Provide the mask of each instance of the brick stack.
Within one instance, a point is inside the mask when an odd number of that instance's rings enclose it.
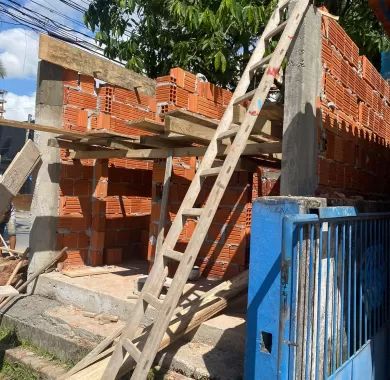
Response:
[[[146,260],[148,231],[151,208],[151,186],[152,162],[124,159],[96,160],[69,160],[67,151],[61,150],[61,167],[59,217],[57,229],[58,247],[69,246],[69,251],[64,263],[67,268],[88,264],[93,265],[112,264],[128,259],[128,255],[133,252]],[[97,88],[94,79],[70,70],[64,70],[64,88],[63,127],[66,130],[82,132],[103,129],[129,136],[152,135],[150,133],[127,126],[127,121],[143,118],[156,119],[156,103],[155,98],[110,85],[104,85]]]
[[[366,57],[359,55],[359,49],[335,20],[323,16],[322,31],[323,94],[318,106],[321,110],[322,120],[319,135],[320,153],[318,163],[319,185],[318,194],[340,192],[348,195],[379,196],[386,194],[390,190],[383,180],[390,174],[388,169],[384,163],[389,158],[390,130],[390,87]]]
[[[249,240],[252,204],[252,200],[260,196],[279,195],[278,181],[266,178],[263,174],[270,170],[278,172],[277,170],[259,167],[258,172],[253,174],[242,171],[234,174],[223,197],[200,252],[196,263],[200,268],[202,274],[210,279],[226,279],[234,276],[246,268],[249,249]],[[172,178],[170,188],[168,212],[166,216],[167,223],[166,230],[175,216],[188,189],[190,183],[194,175],[197,163],[195,158],[174,159]],[[148,254],[149,260],[153,259],[160,215],[160,205],[163,187],[162,186],[165,168],[165,161],[154,165],[153,173],[152,210]],[[181,234],[175,249],[184,252],[196,225],[196,220],[188,219]],[[202,207],[206,201],[214,181],[209,177],[202,187],[202,192],[197,199],[195,207]]]
[[[66,267],[74,267],[81,266],[88,262],[88,257],[90,242],[90,237],[88,231],[91,224],[91,198],[93,171],[92,163],[87,160],[68,161],[63,151],[62,160],[60,181],[59,208],[59,215],[57,225],[57,248],[61,249],[66,246],[69,248],[65,261]]]
[[[157,108],[160,116],[168,112],[179,108],[191,111],[213,119],[220,119],[233,94],[229,90],[223,89],[211,83],[202,81],[193,74],[186,71],[180,68],[172,68],[169,75],[157,78],[156,92]]]

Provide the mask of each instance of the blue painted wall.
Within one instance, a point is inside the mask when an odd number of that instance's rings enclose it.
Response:
[[[254,201],[251,228],[250,257],[248,295],[247,328],[247,336],[245,360],[245,380],[277,379],[278,340],[279,336],[280,290],[280,268],[282,237],[282,223],[284,215],[299,214],[299,205],[296,201],[276,200],[261,200]],[[266,337],[265,343],[261,337]],[[272,336],[272,346],[269,345]]]

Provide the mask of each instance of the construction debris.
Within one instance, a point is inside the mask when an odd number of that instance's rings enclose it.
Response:
[[[51,260],[51,261],[33,274],[23,283],[18,283],[15,287],[18,292],[18,294],[22,291],[39,276],[53,267],[63,256],[67,250],[69,248],[65,247]],[[4,307],[10,303],[17,295],[13,295],[8,297],[0,303],[0,311],[4,311]]]
[[[3,212],[9,205],[12,200],[12,198],[16,196],[28,177],[40,160],[40,153],[36,146],[32,140],[28,140],[24,146],[8,167],[0,180],[0,212]]]
[[[230,300],[245,292],[247,288],[248,272],[247,271],[228,281],[223,282],[202,295],[196,300],[186,303],[182,306],[177,307],[168,329],[158,349],[162,350],[181,337],[196,328],[204,321],[217,314],[227,307]],[[63,379],[82,380],[93,380],[101,378],[105,368],[113,351],[114,347],[110,347],[122,333],[123,328],[118,328],[108,337],[99,344],[81,361],[74,366],[66,375]],[[143,345],[146,340],[150,328],[145,331],[136,339],[138,344]],[[124,370],[131,368],[132,363],[127,363],[127,367]]]

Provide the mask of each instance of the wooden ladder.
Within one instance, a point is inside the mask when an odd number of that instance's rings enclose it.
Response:
[[[240,81],[211,141],[159,252],[157,252],[154,263],[130,318],[116,346],[103,375],[104,380],[115,380],[125,362],[128,369],[129,361],[136,364],[131,379],[140,380],[146,379],[149,370],[152,365],[162,339],[167,329],[214,216],[236,166],[249,138],[255,122],[267,97],[307,8],[309,0],[297,0],[291,12],[288,8],[292,0],[280,0],[254,50]],[[197,218],[197,224],[184,253],[174,249],[187,218]],[[134,339],[142,328],[141,324],[148,307],[155,308],[157,313],[147,339],[141,343],[135,344]],[[217,177],[203,208],[193,208],[201,191],[204,180],[209,176]],[[252,98],[241,126],[232,126],[233,106]],[[178,267],[164,300],[159,299],[168,272],[167,265],[170,260],[177,262]],[[221,146],[229,138],[231,142],[222,166],[212,167]],[[257,69],[266,68],[256,91],[246,92]],[[270,55],[263,57],[272,39],[280,36],[276,47]]]

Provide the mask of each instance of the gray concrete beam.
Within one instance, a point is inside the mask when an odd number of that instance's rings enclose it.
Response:
[[[54,136],[52,133],[36,132],[34,139],[41,153],[42,162],[35,174],[35,184],[31,209],[32,215],[32,226],[30,236],[30,263],[28,272],[29,276],[53,258],[56,248],[56,227],[58,216],[59,194],[60,160],[59,150],[47,146],[48,140]],[[40,61],[38,71],[38,78],[36,102],[36,123],[62,128],[63,96],[63,68],[43,61]]]
[[[281,181],[281,195],[296,195],[307,196],[314,195],[317,187],[317,132],[316,119],[317,115],[316,100],[320,96],[322,67],[321,62],[321,16],[314,7],[310,5],[305,16],[296,38],[293,42],[285,75],[285,96],[283,138],[283,151]]]

